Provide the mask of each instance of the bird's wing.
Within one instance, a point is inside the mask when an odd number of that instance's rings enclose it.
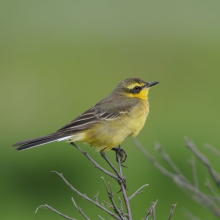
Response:
[[[112,100],[107,97],[107,98],[102,100],[96,104],[96,105],[85,112],[60,129],[58,131],[62,133],[68,133],[80,131],[88,129],[92,127],[96,124],[102,121],[107,121],[117,119],[122,115],[126,115],[131,109],[135,104],[136,103],[127,102],[126,103],[124,99],[117,99],[116,97],[112,103]]]
[[[79,116],[63,127],[58,130],[58,131],[62,132],[79,131],[91,128],[93,125],[99,122],[99,120],[95,113],[95,108],[93,107],[91,108]]]

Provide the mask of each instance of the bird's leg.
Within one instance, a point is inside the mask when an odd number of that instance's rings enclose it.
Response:
[[[118,148],[112,148],[112,151],[113,149],[116,153],[116,160],[118,163],[118,156],[119,156],[121,164],[122,163],[124,163],[125,162],[127,158],[127,154],[123,148],[122,150],[120,144]]]
[[[114,171],[117,175],[120,180],[118,181],[122,181],[126,189],[126,182],[125,177],[122,176],[116,169],[112,164],[107,157],[106,158],[105,152],[101,151],[100,153],[101,155],[106,161]]]

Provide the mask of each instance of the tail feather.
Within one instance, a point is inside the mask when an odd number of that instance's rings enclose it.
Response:
[[[61,134],[60,134],[55,133],[51,134],[43,136],[40,137],[27,140],[15,143],[13,146],[19,146],[18,148],[16,149],[19,151],[31,148],[45,144],[50,143],[55,141],[59,141],[59,139],[64,140],[69,138],[70,136],[65,135]],[[18,145],[22,145],[20,146]]]

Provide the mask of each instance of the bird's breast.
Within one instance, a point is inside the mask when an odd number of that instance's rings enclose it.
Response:
[[[148,101],[144,100],[141,100],[139,104],[134,107],[131,111],[129,115],[130,120],[128,121],[128,125],[126,125],[130,128],[131,132],[131,136],[137,136],[139,132],[140,132],[144,125],[149,112],[149,105]]]

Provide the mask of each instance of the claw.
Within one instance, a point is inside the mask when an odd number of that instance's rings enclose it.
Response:
[[[112,151],[113,149],[116,153],[116,160],[118,163],[118,156],[119,156],[121,164],[122,163],[124,163],[125,162],[127,158],[127,154],[123,148],[122,150],[119,146],[119,148],[112,148]]]

